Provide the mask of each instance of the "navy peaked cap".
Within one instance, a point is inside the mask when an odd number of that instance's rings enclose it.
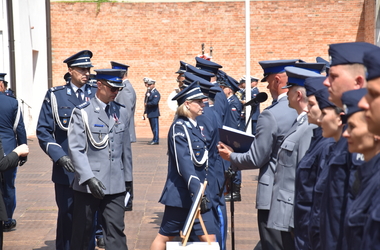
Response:
[[[209,98],[215,98],[215,97],[218,92],[222,92],[221,91],[220,87],[216,86],[214,86],[210,88],[209,91]]]
[[[259,63],[262,68],[264,72],[264,77],[261,81],[261,82],[265,82],[267,78],[270,74],[285,72],[285,67],[290,66],[294,66],[298,60],[299,59],[292,59],[288,60],[274,60],[260,61]]]
[[[304,86],[306,90],[306,94],[308,97],[314,95],[315,95],[316,91],[317,91],[323,88],[325,88],[327,87],[323,85],[323,83],[326,78],[325,76],[322,76],[318,77],[314,77],[306,78],[304,84],[305,84]]]
[[[221,65],[211,61],[198,57],[195,58],[196,62],[196,67],[197,67],[205,71],[213,73],[215,75],[217,74],[219,69],[223,67]]]
[[[181,91],[175,96],[171,99],[177,101],[178,106],[182,105],[186,100],[194,100],[208,98],[202,92],[199,85],[197,81],[195,81],[192,83],[187,87]]]
[[[120,76],[121,69],[99,69],[94,71],[97,73],[95,77],[98,80],[106,80],[108,84],[109,84],[113,87],[124,87],[124,84],[122,83],[122,79]]]
[[[336,105],[329,101],[329,93],[327,87],[326,88],[322,88],[319,90],[315,92],[315,96],[318,103],[319,107],[321,110],[328,107],[336,107]]]
[[[357,106],[362,97],[366,95],[367,91],[366,87],[361,89],[347,91],[342,94],[341,100],[343,104],[343,108],[345,115],[345,119],[347,119],[353,114],[360,111],[365,111]]]
[[[186,72],[186,68],[188,64],[182,61],[180,61],[180,67],[177,72],[174,72],[178,74],[184,74],[182,73]]]
[[[326,64],[321,62],[322,63],[316,62],[318,63],[313,63],[299,62],[301,63],[297,63],[293,66],[309,70],[319,74],[325,71],[326,67]]]
[[[190,84],[195,81],[197,81],[199,84],[202,91],[202,92],[207,93],[208,93],[208,90],[214,85],[208,81],[198,76],[188,72],[186,72],[184,73],[185,79],[185,81]]]
[[[289,67],[285,67],[285,70],[288,77],[288,81],[287,85],[283,87],[283,89],[292,87],[293,86],[302,86],[302,88],[305,84],[305,79],[312,77],[320,77],[321,75],[312,71],[301,68],[291,66]]]
[[[93,55],[91,51],[89,50],[83,50],[75,54],[64,60],[64,63],[67,63],[68,67],[75,67],[88,68],[93,67],[93,66],[90,59],[91,59]]]
[[[226,75],[226,81],[220,85],[230,88],[232,91],[236,92],[240,90],[239,86],[238,86],[239,84],[235,79],[228,75]]]
[[[0,73],[0,81],[5,81],[5,77],[6,73]]]
[[[330,58],[330,66],[349,64],[363,64],[363,57],[365,52],[372,50],[379,47],[372,44],[364,42],[351,42],[347,43],[343,43],[331,44],[328,51]]]
[[[366,79],[368,80],[372,80],[376,78],[380,77],[380,48],[378,47],[374,49],[366,52],[365,53],[363,59],[364,66],[365,66],[367,70],[367,74]]]
[[[212,79],[210,78],[214,76],[214,74],[208,72],[197,68],[191,65],[187,65],[186,70],[186,72],[188,72],[198,76],[208,81],[209,81]]]
[[[113,61],[109,62],[111,63],[112,69],[120,69],[126,71],[127,71],[130,66],[125,64],[120,63]]]

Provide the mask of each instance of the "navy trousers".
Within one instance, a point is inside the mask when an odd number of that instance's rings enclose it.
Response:
[[[153,135],[153,140],[151,141],[155,142],[159,142],[159,122],[158,117],[152,117],[154,118],[149,118],[149,120],[151,128]]]

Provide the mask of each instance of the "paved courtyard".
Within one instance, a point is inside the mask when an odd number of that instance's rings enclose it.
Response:
[[[40,148],[36,137],[28,138],[30,149],[30,155],[26,164],[19,168],[16,181],[17,195],[17,206],[14,217],[17,221],[17,226],[15,231],[4,233],[4,250],[22,250],[26,249],[43,250],[55,250],[55,238],[57,207],[55,203],[53,183],[51,181],[51,161]],[[144,138],[138,138],[137,142],[133,144],[134,184],[134,195],[133,212],[125,212],[125,220],[128,250],[148,250],[151,243],[157,234],[162,217],[164,206],[158,202],[166,178],[167,168],[167,146],[166,139],[161,138],[160,145],[147,145],[149,133],[142,133],[138,132],[138,136],[142,134]],[[248,170],[243,172],[242,201],[235,203],[235,248],[239,250],[252,250],[258,241],[259,237],[256,222],[255,196],[256,190],[256,181],[258,170]],[[227,248],[231,250],[230,231],[229,227]],[[166,135],[165,130],[162,134]]]

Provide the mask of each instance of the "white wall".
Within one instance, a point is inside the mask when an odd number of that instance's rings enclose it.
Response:
[[[48,86],[47,61],[47,51],[46,26],[45,1],[41,0],[13,0],[13,7],[14,27],[16,67],[17,95],[17,99],[23,101],[24,115],[24,120],[28,135],[35,135],[35,130],[41,105]],[[0,56],[5,59],[0,63],[0,72],[8,73],[5,80],[10,80],[9,75],[9,60],[8,31],[6,15],[6,0],[2,0],[1,13],[3,20],[4,26],[0,26],[0,32],[2,32],[3,37],[0,43],[1,47]],[[10,81],[10,87],[14,89],[14,85]]]

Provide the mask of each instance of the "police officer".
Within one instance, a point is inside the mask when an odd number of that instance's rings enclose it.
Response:
[[[182,61],[180,61],[180,68],[174,73],[178,74],[176,80],[178,84],[178,88],[181,90],[188,86],[189,85],[184,85],[183,81],[184,79],[184,75],[183,75],[186,71],[186,67],[188,64]]]
[[[323,163],[325,148],[329,148],[334,141],[332,138],[324,138],[322,135],[322,130],[320,120],[319,120],[322,114],[315,96],[316,92],[321,89],[325,89],[323,82],[326,78],[325,76],[315,77],[306,78],[305,81],[306,96],[308,97],[308,103],[307,114],[309,123],[319,126],[313,130],[313,134],[309,148],[299,163],[296,170],[294,203],[294,236],[296,249],[303,250],[310,249],[310,244],[308,231],[310,220],[309,219],[314,198],[314,187],[316,183],[319,169],[321,164]]]
[[[218,79],[218,75],[219,76],[221,71],[222,65],[216,63],[199,57],[195,57],[196,63],[196,67],[213,74],[213,76],[210,80],[211,83],[218,87],[220,87],[220,83],[224,81],[224,79]],[[225,125],[229,118],[227,114],[228,112],[229,107],[227,99],[225,95],[222,91],[218,92],[215,97],[215,104],[214,102],[215,109],[220,116],[223,123]]]
[[[365,89],[346,91],[342,95],[342,102],[345,108],[345,119],[347,119],[347,128],[342,135],[349,141],[348,149],[351,153],[355,152],[363,154],[365,163],[358,168],[357,173],[358,181],[360,184],[358,194],[352,204],[347,209],[346,217],[344,222],[345,240],[346,244],[348,250],[359,249],[363,249],[361,246],[363,238],[363,230],[367,219],[370,215],[367,213],[372,204],[372,199],[379,186],[380,160],[380,137],[369,133],[364,111],[358,107],[358,103],[362,97],[366,94],[367,90]]]
[[[93,232],[92,228],[94,215],[97,209],[101,215],[104,239],[106,249],[127,249],[126,238],[124,231],[124,203],[126,192],[125,183],[129,177],[132,161],[130,137],[128,126],[128,112],[124,106],[114,101],[118,92],[124,86],[120,77],[120,69],[102,69],[96,71],[98,89],[94,98],[76,107],[70,120],[68,136],[69,148],[69,154],[75,169],[75,175],[73,183],[74,195],[73,228],[71,250],[82,249],[88,249]]]
[[[304,84],[306,78],[317,77],[321,75],[311,71],[295,67],[285,67],[286,73],[288,77],[288,85],[283,87],[290,89],[287,93],[289,101],[289,107],[295,109],[298,115],[296,121],[281,142],[277,158],[276,171],[274,177],[274,183],[270,209],[267,227],[281,231],[281,235],[283,247],[288,250],[295,249],[294,239],[291,233],[294,227],[293,216],[294,193],[295,185],[295,173],[299,162],[303,157],[310,145],[313,130],[317,126],[309,123],[307,119],[307,105],[308,101]]]
[[[147,87],[147,91],[145,95],[144,104],[145,109],[144,110],[144,115],[146,114],[150,124],[153,135],[153,140],[149,142],[148,141],[148,145],[158,145],[159,143],[159,119],[160,113],[159,108],[160,94],[156,88],[155,87],[155,80],[146,77],[143,79],[146,89]]]
[[[51,88],[46,94],[41,109],[37,126],[37,136],[41,148],[53,161],[52,181],[55,183],[55,196],[58,209],[56,241],[56,249],[70,249],[70,243],[72,228],[73,196],[73,191],[71,186],[74,176],[74,168],[68,154],[68,147],[67,136],[68,124],[74,107],[95,96],[96,88],[87,84],[90,74],[92,52],[88,50],[83,50],[71,56],[64,61],[68,67],[68,71],[71,76],[71,81],[65,85]]]
[[[292,66],[296,63],[297,59],[287,60],[263,61],[259,62],[264,71],[264,77],[262,81],[268,81],[268,88],[272,96],[276,101],[262,112],[259,117],[257,127],[257,133],[249,151],[245,153],[235,153],[224,144],[219,142],[218,148],[222,158],[230,161],[233,167],[241,170],[246,169],[260,169],[257,191],[256,202],[256,207],[258,210],[258,225],[261,245],[263,250],[270,249],[283,249],[282,245],[280,232],[267,227],[267,223],[269,212],[274,178],[274,174],[278,151],[280,143],[294,122],[297,116],[296,110],[288,108],[287,89],[281,89],[286,85],[288,78],[285,72],[285,66]]]
[[[321,247],[325,249],[344,249],[343,240],[343,221],[346,213],[346,209],[352,201],[357,191],[358,190],[352,189],[355,178],[356,168],[363,163],[361,156],[356,153],[349,153],[347,147],[347,140],[342,136],[334,151],[342,157],[347,156],[336,164],[330,165],[326,185],[326,189],[322,196],[321,213]],[[377,47],[371,44],[362,42],[356,42],[352,43],[347,43],[331,44],[328,51],[331,59],[329,74],[324,83],[329,92],[329,99],[338,107],[343,108],[341,100],[342,93],[351,90],[366,87],[365,69],[363,63],[363,57],[364,53]]]
[[[21,108],[17,100],[5,94],[6,86],[5,88],[4,81],[5,73],[0,73],[0,114],[1,112],[0,121],[0,137],[2,140],[5,156],[12,152],[18,145],[27,144],[27,138]],[[17,223],[13,216],[16,205],[16,196],[15,181],[17,170],[17,168],[12,168],[3,172],[2,192],[8,218],[9,219],[4,221],[3,227],[4,231],[9,231],[15,228]],[[21,158],[19,165],[23,165],[26,161],[26,158]]]
[[[321,154],[320,163],[318,164],[317,179],[313,193],[313,201],[310,214],[310,220],[308,228],[310,247],[312,250],[321,249],[321,243],[320,232],[321,228],[320,223],[321,199],[326,187],[327,177],[329,170],[329,164],[339,163],[341,157],[340,153],[333,150],[339,145],[338,143],[341,136],[343,127],[340,115],[342,111],[340,108],[336,107],[336,105],[329,101],[329,91],[324,87],[315,91],[315,97],[322,114],[318,120],[322,129],[322,136],[325,138],[331,138],[335,141],[328,147],[324,148]]]
[[[243,108],[242,104],[239,100],[235,94],[239,89],[237,81],[231,77],[227,75],[226,77],[226,81],[221,84],[220,85],[227,98],[229,106],[228,114],[227,115],[229,118],[225,125],[232,128],[242,131],[244,131],[245,127],[245,122],[242,116]],[[242,178],[241,171],[236,171],[236,172],[233,178],[232,189],[232,198],[231,196],[231,192],[225,195],[225,198],[228,203],[232,199],[235,201],[241,201],[241,186]]]
[[[169,156],[168,167],[168,174],[164,189],[159,202],[165,205],[165,210],[159,232],[151,246],[150,250],[162,250],[166,249],[166,242],[171,240],[178,235],[184,224],[194,198],[200,186],[209,175],[208,170],[209,163],[206,139],[197,123],[196,119],[202,112],[204,106],[203,99],[206,98],[202,93],[197,82],[193,83],[176,95],[172,100],[177,100],[179,106],[177,110],[177,118],[173,123],[170,128],[168,136],[168,152]],[[209,202],[208,185],[205,191],[206,196],[201,202],[206,206],[201,206],[202,217],[205,223],[211,241],[215,241],[215,227],[213,214],[212,210],[207,210]],[[197,222],[193,230],[201,241],[207,241],[203,231],[199,226],[199,222]]]
[[[376,48],[365,53],[362,61],[367,69],[367,75],[368,91],[364,98],[361,99],[359,103],[359,108],[364,109],[369,132],[375,134],[376,136],[380,136],[380,116],[378,110],[380,99],[380,83],[379,85],[380,77],[378,68],[380,64],[379,56],[380,54],[380,48]],[[369,173],[373,175],[372,179],[377,183],[377,192],[370,196],[371,198],[371,205],[366,213],[363,217],[367,216],[367,219],[363,228],[363,234],[362,243],[359,249],[377,249],[380,245],[380,192],[379,193],[380,188],[378,183],[380,170],[378,170],[379,166],[378,159],[377,162],[373,164],[373,170]],[[368,194],[363,192],[363,196]],[[377,156],[373,158],[379,158]]]

